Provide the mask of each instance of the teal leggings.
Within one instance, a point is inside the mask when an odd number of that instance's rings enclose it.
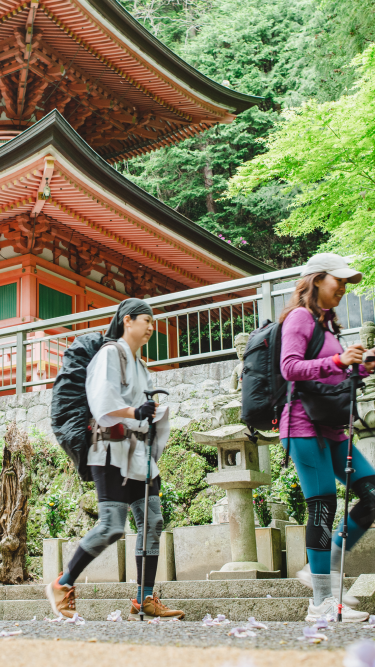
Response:
[[[311,437],[307,438],[290,438],[290,455],[296,467],[305,499],[321,496],[336,496],[336,489],[335,478],[345,485],[346,479],[345,472],[348,441],[339,442],[324,438],[327,448],[321,449],[316,438]],[[353,467],[355,471],[351,476],[351,486],[363,478],[375,476],[375,470],[358,449],[353,446]],[[311,572],[315,574],[328,574],[330,570],[330,550],[323,550],[307,549]],[[347,551],[351,549],[364,533],[365,529],[356,523],[349,514],[348,525]],[[339,534],[342,529],[342,520],[333,537],[334,542],[341,547],[342,539]],[[282,439],[282,446],[286,449],[287,439]]]

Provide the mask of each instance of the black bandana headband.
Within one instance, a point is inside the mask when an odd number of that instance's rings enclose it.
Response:
[[[125,300],[119,304],[117,312],[113,318],[106,332],[104,339],[107,340],[118,340],[124,333],[124,329],[123,320],[126,315],[135,315],[146,314],[153,317],[153,313],[151,307],[143,300],[135,298],[130,298]]]

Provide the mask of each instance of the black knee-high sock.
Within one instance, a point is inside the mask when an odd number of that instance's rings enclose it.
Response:
[[[145,581],[145,599],[148,595],[152,595],[152,591],[154,586],[158,562],[158,556],[146,556]],[[140,603],[140,589],[142,578],[142,556],[136,556],[137,575],[138,591],[137,598]]]
[[[86,567],[94,560],[94,556],[92,556],[85,551],[79,546],[68,565],[68,570],[64,573],[59,581],[60,585],[68,584],[68,585],[72,586],[77,578]]]

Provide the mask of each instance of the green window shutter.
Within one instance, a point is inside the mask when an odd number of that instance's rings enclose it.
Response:
[[[17,283],[11,283],[13,284],[4,285],[0,287],[0,320],[17,317]]]
[[[39,284],[39,317],[42,319],[47,319],[72,314],[72,297],[68,295],[48,287],[42,284]]]
[[[159,360],[163,360],[167,359],[167,335],[158,331],[159,355]],[[149,360],[157,360],[157,343],[156,338],[157,334],[155,330],[148,344],[148,356]],[[143,351],[142,355],[147,358],[147,346],[143,346]]]

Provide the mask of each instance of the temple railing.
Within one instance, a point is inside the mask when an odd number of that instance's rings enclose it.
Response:
[[[234,339],[239,332],[251,333],[264,319],[276,320],[294,289],[294,282],[300,274],[301,267],[288,269],[146,299],[154,311],[155,331],[151,340],[142,350],[142,355],[151,369],[171,368],[206,360],[217,360],[235,355]],[[62,364],[63,353],[78,336],[95,331],[105,331],[111,318],[117,310],[117,305],[46,320],[0,329],[0,392],[17,393],[44,388],[52,385]],[[351,292],[345,295],[337,309],[338,316],[343,327],[343,334],[347,340],[357,340],[359,329],[364,321],[374,321],[374,294],[360,297]]]

